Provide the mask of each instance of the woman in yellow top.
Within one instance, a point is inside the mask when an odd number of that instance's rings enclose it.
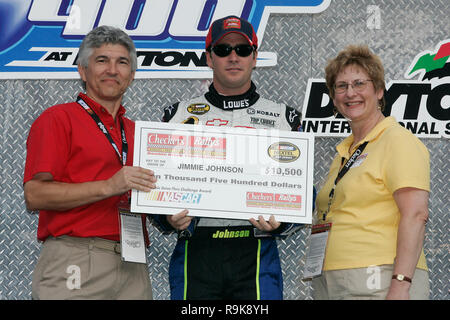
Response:
[[[331,222],[332,226],[329,234],[322,275],[313,280],[314,296],[317,299],[428,299],[429,292],[428,273],[423,248],[426,221],[428,217],[429,179],[429,155],[425,146],[411,133],[399,125],[393,117],[385,117],[382,113],[385,104],[383,95],[385,87],[384,70],[380,59],[365,46],[350,45],[330,61],[325,69],[327,86],[337,111],[345,117],[350,124],[353,133],[337,146],[337,154],[332,163],[327,180],[317,197],[317,223]]]

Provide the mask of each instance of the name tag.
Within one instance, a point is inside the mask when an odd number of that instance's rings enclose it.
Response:
[[[322,274],[322,270],[329,233],[331,229],[332,223],[327,223],[325,224],[321,224],[313,225],[310,237],[310,240],[306,255],[306,259],[303,276],[303,280],[309,280]]]
[[[122,260],[128,262],[143,263],[147,263],[144,237],[143,230],[143,224],[141,214],[136,214],[132,213],[128,210],[124,209],[119,209],[120,219],[120,228],[121,256]]]

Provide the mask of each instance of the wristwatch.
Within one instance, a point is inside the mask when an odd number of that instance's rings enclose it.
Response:
[[[399,281],[406,281],[412,283],[412,279],[402,274],[394,274],[392,277],[392,279],[395,279]]]

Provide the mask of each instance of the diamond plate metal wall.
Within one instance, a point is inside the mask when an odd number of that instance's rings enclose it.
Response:
[[[323,78],[323,68],[327,60],[349,43],[367,43],[383,60],[386,71],[386,80],[402,79],[406,68],[417,53],[427,49],[432,50],[438,42],[448,37],[448,15],[450,11],[450,2],[446,0],[402,0],[396,1],[341,0],[333,1],[325,12],[313,15],[299,14],[271,16],[259,51],[276,51],[279,64],[275,67],[259,69],[254,72],[254,79],[262,95],[284,102],[298,109],[302,106],[308,78]],[[38,216],[26,211],[23,197],[22,180],[26,151],[25,145],[28,131],[34,119],[46,108],[52,105],[73,100],[81,89],[80,81],[56,80],[0,80],[0,103],[3,111],[0,115],[0,169],[1,180],[0,199],[0,299],[31,299],[31,278],[40,249],[36,236]],[[424,139],[431,156],[431,178],[430,215],[426,231],[425,251],[430,271],[431,299],[449,299],[449,202],[449,164],[450,144],[448,139]],[[128,91],[124,102],[128,110],[127,114],[131,119],[156,121],[161,117],[161,108],[176,101],[198,95],[205,91],[210,81],[205,80],[136,80]],[[309,283],[301,281],[305,251],[309,230],[305,228],[293,236],[279,243],[284,279],[284,299],[311,299],[311,289]],[[176,240],[174,235],[164,236],[150,226],[151,248],[148,253],[149,271],[151,275],[155,299],[169,299],[168,262]],[[320,188],[326,175],[339,138],[317,138],[315,145],[315,185]],[[368,29],[368,7],[375,3],[381,11],[380,29]]]

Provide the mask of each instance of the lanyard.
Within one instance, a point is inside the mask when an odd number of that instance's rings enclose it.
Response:
[[[114,141],[103,123],[95,112],[81,96],[78,96],[77,103],[81,105],[91,117],[97,125],[99,129],[103,132],[118,156],[120,162],[121,162],[124,167],[127,161],[128,145],[126,137],[122,119],[119,119],[121,128],[122,144],[122,155],[120,152],[117,145]]]
[[[358,157],[363,151],[368,143],[368,141],[366,141],[358,147],[355,151],[347,161],[342,167],[338,173],[338,174],[334,182],[334,184],[329,194],[329,199],[328,204],[327,211],[323,213],[322,219],[325,221],[327,215],[330,210],[331,204],[334,198],[336,185],[349,170],[352,166]],[[343,157],[341,163],[345,160]]]

